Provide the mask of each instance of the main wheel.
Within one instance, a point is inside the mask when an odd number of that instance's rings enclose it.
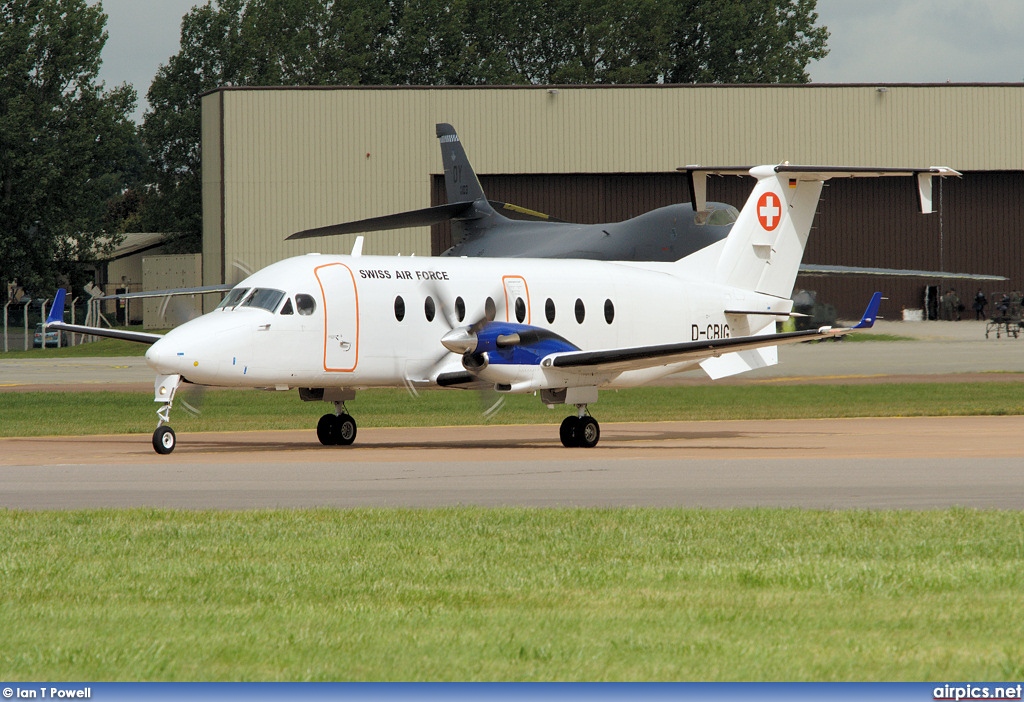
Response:
[[[337,445],[340,437],[340,427],[335,414],[325,414],[319,419],[317,427],[317,436],[322,445]]]
[[[576,438],[578,418],[574,416],[568,416],[561,423],[559,431],[559,436],[563,446],[569,448],[578,446]]]
[[[579,418],[575,433],[576,445],[585,448],[591,448],[597,445],[600,437],[600,431],[598,422],[590,416]]]
[[[169,454],[174,450],[176,443],[176,437],[174,431],[168,426],[164,425],[157,428],[154,433],[152,439],[153,446],[156,452],[164,455]]]
[[[357,426],[354,418],[347,414],[342,414],[336,418],[337,434],[337,439],[336,443],[340,445],[351,445],[355,439],[357,430]]]

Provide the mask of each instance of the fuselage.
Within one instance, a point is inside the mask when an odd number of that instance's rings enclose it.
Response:
[[[773,323],[773,317],[749,318],[724,314],[726,309],[749,309],[758,304],[756,293],[716,285],[711,281],[721,244],[715,244],[676,264],[526,259],[488,259],[310,255],[286,259],[261,270],[240,283],[214,311],[174,329],[149,349],[146,362],[160,374],[179,374],[190,382],[209,385],[288,388],[402,386],[411,383],[434,383],[439,375],[463,370],[463,357],[446,349],[441,340],[449,331],[489,318],[551,331],[583,351],[750,335]],[[541,377],[537,364],[494,364],[479,378],[516,391],[559,386],[558,377]],[[688,368],[682,364],[594,377],[594,386],[628,387]]]
[[[492,212],[489,216],[461,223],[453,221],[453,234],[459,242],[441,255],[446,257],[577,258],[610,261],[648,261],[675,262],[725,238],[738,214],[736,209],[727,204],[708,202],[706,210],[697,213],[689,203],[665,206],[621,222],[597,224],[522,221],[512,220]]]

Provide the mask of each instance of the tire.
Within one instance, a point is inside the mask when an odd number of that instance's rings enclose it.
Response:
[[[600,437],[600,430],[598,422],[591,417],[583,417],[578,420],[578,424],[576,428],[575,437],[578,446],[585,448],[592,448],[597,445]]]
[[[172,428],[165,425],[157,428],[154,433],[152,439],[152,443],[155,451],[159,454],[166,455],[171,453],[174,449],[176,445],[176,436]]]
[[[325,414],[319,419],[316,431],[318,438],[322,445],[328,446],[337,445],[340,437],[340,424],[337,417],[332,414]]]
[[[574,416],[568,416],[561,423],[559,431],[559,436],[563,446],[569,448],[576,447],[579,445],[576,441],[578,418]]]
[[[336,418],[337,438],[336,444],[341,445],[350,445],[355,441],[357,430],[357,426],[354,418],[347,414],[342,414]]]

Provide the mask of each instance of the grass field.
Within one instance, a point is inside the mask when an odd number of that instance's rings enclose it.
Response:
[[[1024,516],[1019,512],[823,512],[792,510],[553,510],[460,508],[437,510],[270,511],[240,512],[99,511],[63,513],[0,513],[4,547],[0,555],[0,680],[1018,680],[1024,676],[1024,621],[1019,614],[1024,581]]]
[[[984,383],[910,383],[846,385],[750,385],[738,386],[643,387],[621,392],[605,392],[591,410],[601,422],[638,421],[807,418],[873,416],[1024,415],[1024,396],[1017,382]],[[64,393],[0,393],[0,436],[80,435],[114,433],[151,433],[156,425],[155,404],[150,393],[91,392],[74,395],[73,403]],[[302,403],[295,392],[212,390],[203,395],[201,416],[192,416],[177,402],[172,413],[172,426],[179,431],[209,431],[313,428],[319,416],[331,408],[323,402]],[[446,426],[484,423],[481,400],[474,392],[428,391],[413,399],[403,390],[362,391],[348,407],[360,426]],[[558,423],[566,414],[564,406],[549,410],[534,396],[508,396],[502,410],[488,421],[501,424]]]
[[[949,510],[921,512],[623,509],[484,509],[468,507],[432,510],[296,510],[232,512],[136,510],[52,512],[0,511],[0,680],[1018,680],[1024,677],[1024,512]],[[1018,382],[968,384],[757,385],[648,388],[604,394],[592,411],[603,421],[865,416],[1024,414]],[[58,393],[0,393],[0,436],[151,432],[156,422],[151,394],[99,392],[69,395]],[[294,393],[219,390],[206,393],[201,418],[176,409],[171,419],[179,431],[309,428],[327,405],[300,402]],[[473,393],[429,392],[414,400],[403,391],[363,391],[349,407],[363,427],[480,424],[480,402]],[[536,398],[515,396],[492,422],[557,424],[565,412],[546,410]]]

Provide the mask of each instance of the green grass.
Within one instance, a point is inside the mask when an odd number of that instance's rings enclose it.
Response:
[[[915,383],[831,385],[784,385],[766,384],[735,386],[646,387],[606,393],[590,409],[601,422],[634,421],[808,418],[872,416],[1024,415],[1024,394],[1015,382],[983,383]],[[64,393],[0,392],[0,436],[76,435],[114,433],[151,433],[156,424],[155,404],[150,393],[92,392],[75,394],[72,403]],[[204,393],[201,416],[193,418],[177,402],[172,412],[172,425],[179,431],[264,430],[310,428],[330,406],[322,402],[302,403],[295,392],[212,390]],[[360,426],[440,426],[481,424],[483,404],[475,393],[459,391],[428,391],[413,399],[403,390],[363,390],[348,407]],[[534,396],[508,396],[502,410],[489,422],[505,424],[558,423],[567,412],[565,406],[549,410]]]
[[[0,512],[4,548],[0,553],[0,680],[49,680],[1012,680],[1024,677],[1024,621],[1019,614],[1024,578],[1024,513],[958,510],[923,512],[824,512],[795,510],[515,509],[456,508],[435,510],[184,512],[139,510],[48,513]]]

